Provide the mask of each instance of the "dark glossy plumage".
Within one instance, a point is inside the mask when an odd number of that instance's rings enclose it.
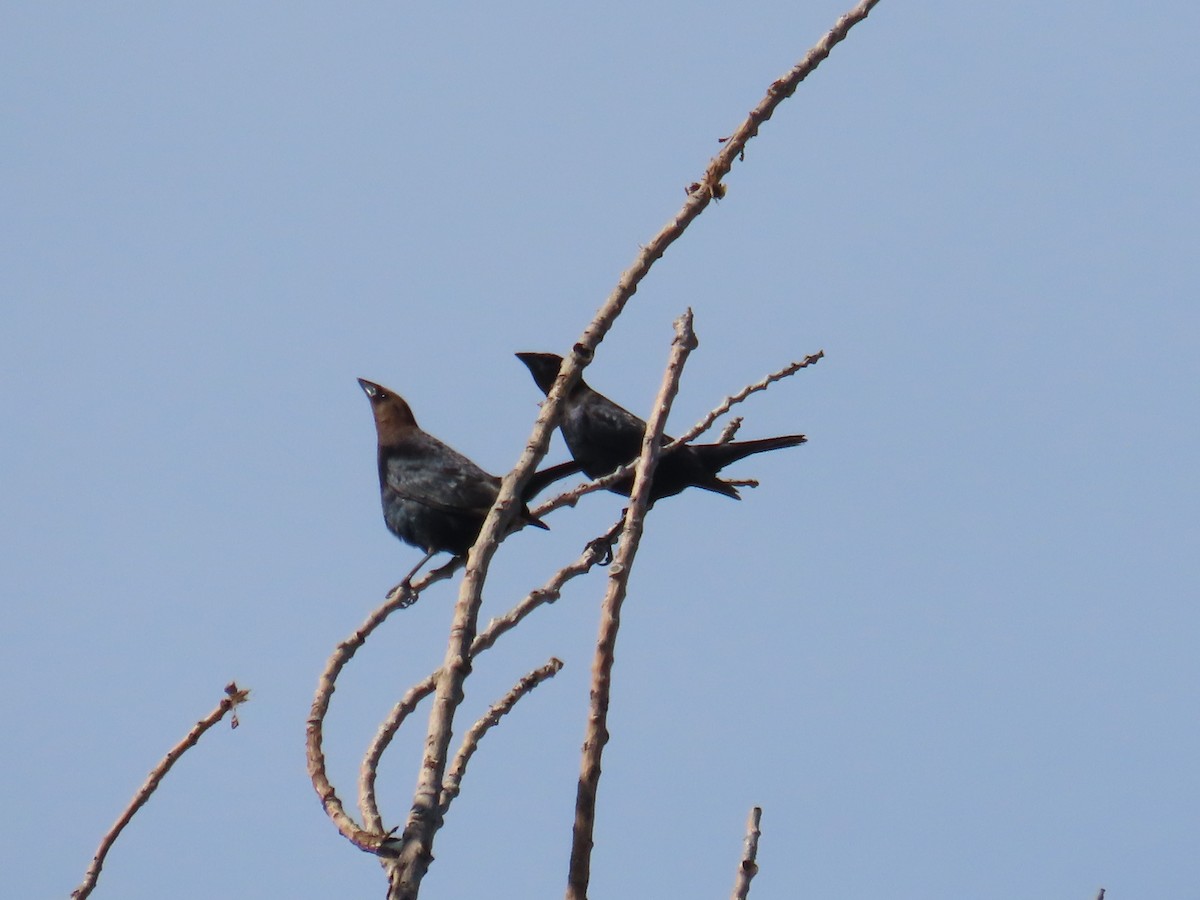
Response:
[[[373,382],[357,379],[371,402],[378,438],[378,466],[383,514],[387,527],[403,541],[432,554],[442,550],[461,556],[475,543],[486,516],[498,496],[501,479],[482,470],[477,464],[419,428],[409,406],[399,395]],[[578,471],[579,465],[569,463],[536,473],[524,492],[526,500],[551,481]],[[513,529],[529,524],[543,529],[547,527],[522,504]]]
[[[571,455],[589,478],[598,478],[634,460],[640,452],[647,423],[579,380],[565,401],[560,428]],[[804,435],[788,435],[767,439],[710,444],[687,444],[660,458],[651,489],[650,502],[676,494],[689,487],[698,487],[738,499],[740,495],[734,486],[718,477],[718,473],[726,466],[749,455],[801,444],[807,440]],[[517,357],[528,367],[539,388],[546,394],[551,390],[562,363],[561,356],[547,353],[517,353]],[[610,490],[628,496],[632,488],[632,475],[618,482]],[[672,439],[664,436],[664,444]]]

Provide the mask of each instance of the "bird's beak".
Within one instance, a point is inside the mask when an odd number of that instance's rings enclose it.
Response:
[[[374,399],[379,396],[382,389],[380,385],[374,383],[361,378],[356,379],[364,391],[369,398]]]

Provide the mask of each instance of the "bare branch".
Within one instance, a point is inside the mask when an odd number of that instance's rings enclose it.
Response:
[[[360,772],[359,803],[366,828],[375,833],[382,833],[383,825],[377,802],[375,788],[378,766],[384,753],[403,722],[421,700],[433,693],[439,672],[434,672],[412,687],[381,724],[364,757]],[[575,561],[559,570],[540,588],[533,591],[504,615],[493,619],[471,645],[471,658],[475,657],[487,650],[505,633],[512,629],[535,609],[558,599],[565,583],[588,572],[599,560],[598,551],[590,544]]]
[[[826,59],[834,46],[846,38],[850,29],[868,16],[880,0],[863,0],[839,19],[832,29],[786,74],[772,83],[763,99],[750,113],[747,118],[730,137],[723,139],[723,149],[711,162],[701,181],[691,186],[691,196],[705,197],[705,206],[710,198],[720,199],[725,193],[720,181],[731,169],[735,159],[744,159],[745,148],[750,139],[756,136],[761,125],[769,120],[780,103],[792,95],[802,81]]]
[[[455,559],[438,569],[428,573],[406,591],[391,591],[386,601],[373,611],[355,632],[336,646],[319,678],[306,729],[306,756],[308,772],[323,807],[341,834],[365,852],[376,852],[387,836],[381,833],[379,827],[363,829],[348,815],[328,776],[323,751],[323,724],[340,672],[375,630],[394,612],[415,603],[421,591],[436,581],[448,578],[461,564],[461,560]]]
[[[751,881],[759,871],[756,861],[759,837],[761,833],[760,826],[762,810],[758,807],[753,807],[748,818],[741,862],[738,869],[732,894],[732,900],[744,900],[748,897]]]
[[[394,707],[381,725],[368,748],[360,767],[359,788],[359,807],[365,828],[374,834],[382,834],[385,828],[378,807],[375,788],[379,764],[384,753],[402,724],[424,698],[430,695],[436,686],[436,671],[422,681],[412,686]]]
[[[717,443],[722,444],[729,443],[735,437],[743,422],[743,417],[738,416],[731,419],[724,427],[718,439]]]
[[[594,659],[588,723],[583,747],[566,896],[568,900],[586,900],[589,881],[596,801],[603,749],[609,737],[606,725],[616,638],[619,629],[621,608],[642,532],[643,520],[649,501],[652,479],[662,447],[662,436],[687,356],[697,343],[692,327],[692,313],[690,309],[675,322],[676,333],[663,382],[648,422],[635,472],[630,504],[626,512],[621,542],[610,570],[608,590],[602,604],[600,628]]]
[[[389,900],[416,900],[421,882],[432,859],[432,841],[443,821],[441,795],[455,713],[464,699],[463,684],[471,669],[470,648],[476,635],[483,586],[491,559],[519,505],[519,492],[545,448],[549,435],[548,427],[539,452],[528,446],[522,460],[529,459],[528,466],[519,465],[503,480],[498,497],[468,555],[465,575],[461,583],[443,664],[436,676],[436,691],[429,719],[425,748],[412,806],[399,842],[399,851],[388,868]],[[543,409],[538,421],[542,421],[547,411]]]
[[[233,681],[225,687],[225,696],[213,711],[197,722],[183,739],[173,747],[151,772],[128,806],[102,840],[81,884],[73,891],[71,897],[80,900],[89,896],[95,887],[108,852],[122,831],[158,787],[161,780],[187,750],[196,745],[202,735],[229,713],[233,714],[231,724],[236,727],[236,706],[249,700],[249,689],[239,689]]]
[[[820,350],[815,354],[809,355],[784,367],[745,387],[736,393],[727,397],[716,407],[711,410],[687,432],[668,445],[667,449],[689,442],[709,429],[719,418],[727,413],[736,405],[742,402],[754,393],[766,390],[771,384],[791,376],[801,369],[809,367],[824,357],[824,351]],[[720,442],[726,441],[723,436]]]
[[[461,782],[468,764],[484,734],[499,722],[503,716],[510,712],[517,702],[541,683],[557,674],[563,667],[562,661],[552,657],[545,665],[527,674],[499,701],[490,708],[486,714],[477,721],[467,733],[453,763],[448,770],[441,797],[443,816],[450,804],[460,792]]]

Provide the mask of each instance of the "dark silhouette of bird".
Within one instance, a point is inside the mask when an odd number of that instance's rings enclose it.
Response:
[[[378,437],[378,465],[383,515],[387,528],[401,540],[426,552],[426,556],[397,587],[404,586],[435,553],[442,551],[463,556],[476,541],[484,521],[499,494],[500,478],[488,473],[461,454],[419,428],[409,405],[402,397],[382,386],[361,378],[357,380],[370,401]],[[525,503],[552,481],[580,471],[578,463],[565,463],[534,474],[523,492],[521,506],[510,531],[529,525],[544,529],[548,526],[531,514]]]
[[[564,401],[560,429],[570,452],[585,474],[592,479],[599,478],[636,459],[640,453],[647,422],[590,388],[581,378]],[[736,499],[741,498],[734,485],[718,477],[718,473],[726,466],[749,455],[806,443],[805,435],[787,435],[767,439],[706,444],[684,444],[659,459],[650,491],[649,504],[690,487],[698,487]],[[561,366],[563,357],[548,353],[523,352],[515,354],[529,369],[539,388],[548,396]],[[633,474],[616,482],[609,490],[627,496],[632,492]],[[673,440],[664,435],[663,444]]]

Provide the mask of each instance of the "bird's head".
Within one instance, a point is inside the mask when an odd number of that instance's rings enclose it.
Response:
[[[561,356],[551,353],[529,352],[520,352],[515,354],[528,368],[539,388],[548,395],[552,388],[562,364],[563,360]]]
[[[404,399],[390,390],[374,382],[359,378],[358,382],[366,394],[370,402],[380,440],[402,434],[406,430],[417,428],[417,424],[410,407]]]

